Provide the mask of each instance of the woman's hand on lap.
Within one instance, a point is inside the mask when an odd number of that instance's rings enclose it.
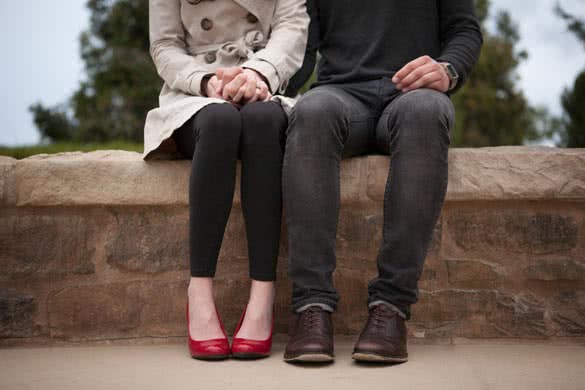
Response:
[[[205,84],[203,85],[203,89],[207,97],[218,98],[222,98],[221,92],[221,82],[218,78],[217,75],[213,75],[205,81]]]

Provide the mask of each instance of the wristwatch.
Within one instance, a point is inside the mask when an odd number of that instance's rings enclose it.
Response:
[[[446,62],[442,62],[441,64],[444,68],[449,78],[450,82],[449,88],[448,91],[450,91],[454,89],[459,79],[459,75],[454,67],[451,63]]]

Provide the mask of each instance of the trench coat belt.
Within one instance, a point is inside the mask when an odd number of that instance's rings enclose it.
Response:
[[[215,52],[219,63],[229,63],[234,60],[245,59],[249,58],[253,55],[254,51],[264,47],[266,44],[263,33],[257,30],[253,30],[245,34],[245,36],[237,40],[218,44],[199,46],[187,49],[190,55],[196,55],[211,52]]]

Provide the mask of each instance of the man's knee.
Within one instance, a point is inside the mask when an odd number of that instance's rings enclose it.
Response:
[[[290,140],[287,146],[291,143],[290,138],[294,138],[299,142],[299,146],[303,145],[307,151],[307,145],[313,145],[323,147],[332,146],[341,147],[346,137],[347,129],[346,108],[343,100],[332,91],[324,88],[318,88],[307,93],[299,99],[292,111],[286,137]]]
[[[437,126],[448,131],[454,126],[455,114],[453,105],[449,97],[445,94],[432,89],[418,89],[409,92],[398,98],[392,106],[391,109],[397,117],[400,122],[417,124],[421,129],[430,128]]]

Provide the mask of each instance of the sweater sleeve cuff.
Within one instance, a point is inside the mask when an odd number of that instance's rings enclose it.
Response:
[[[455,69],[459,77],[453,89],[449,90],[448,93],[450,95],[460,89],[467,79],[467,75],[463,67],[454,57],[448,55],[444,55],[437,58],[436,59],[437,62],[443,62],[450,63]]]
[[[280,79],[273,65],[266,61],[253,59],[247,61],[241,65],[244,68],[248,68],[253,70],[257,72],[263,76],[267,81],[269,85],[268,86],[272,94],[278,92],[282,93],[283,89],[286,89],[286,84],[283,88],[280,83]]]

